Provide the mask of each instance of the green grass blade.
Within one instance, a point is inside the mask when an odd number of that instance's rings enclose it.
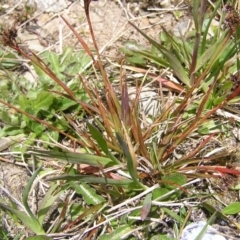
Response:
[[[188,87],[191,87],[190,80],[186,73],[184,68],[177,58],[167,50],[164,50],[163,53],[164,55],[167,59],[176,76]]]
[[[209,212],[213,214],[216,212],[217,212],[217,217],[224,219],[225,221],[229,221],[228,217],[223,214],[223,213],[219,211],[214,207],[206,202],[204,202],[200,205],[207,210]]]
[[[198,19],[199,12],[199,8],[200,4],[199,0],[193,0],[192,7],[193,5],[192,10],[192,12],[194,24],[196,31],[199,31],[199,17]]]
[[[5,211],[7,211],[17,216],[17,218],[21,220],[26,227],[30,229],[30,230],[36,234],[45,234],[45,232],[42,227],[38,222],[34,221],[34,219],[26,215],[18,210],[14,209],[13,208],[6,205],[1,202],[0,203],[0,208],[1,208]]]
[[[206,49],[206,46],[207,36],[209,32],[209,29],[211,25],[212,21],[214,18],[215,17],[216,17],[217,12],[222,2],[222,0],[218,0],[218,1],[215,6],[213,10],[212,14],[209,20],[205,30],[204,31],[202,40],[201,49],[200,49],[202,54],[203,53],[204,53]]]
[[[50,64],[52,70],[59,78],[61,75],[60,64],[58,56],[56,53],[52,52],[49,51],[47,55],[48,60]]]
[[[79,181],[88,183],[105,184],[120,186],[123,186],[128,185],[134,183],[132,180],[124,179],[113,179],[100,177],[84,175],[79,174],[75,175],[71,175],[63,174],[65,175],[49,178],[48,177],[47,181],[61,180],[72,181]]]
[[[131,49],[132,52],[138,54],[139,54],[148,60],[155,63],[160,66],[165,68],[169,67],[169,64],[161,57],[157,56],[150,52],[145,50],[139,50]]]
[[[169,63],[175,74],[187,87],[189,87],[191,86],[189,77],[188,76],[186,73],[184,68],[176,57],[172,54],[165,48],[155,41],[149,37],[142,31],[136,26],[133,23],[129,22],[131,25],[153,45],[160,51],[161,51]]]
[[[167,208],[164,207],[162,208],[164,212],[177,221],[178,223],[183,224],[184,220],[185,219],[181,217],[171,210]]]
[[[74,182],[71,182],[70,185],[78,194],[82,195],[83,198],[86,203],[86,204],[91,205],[96,205],[102,203],[106,201],[103,197],[97,194],[95,189],[91,187],[87,184],[83,182],[84,183],[78,184]]]
[[[239,43],[240,37],[240,28],[238,25],[236,28],[235,35],[235,39],[236,51],[239,56],[240,53],[240,41]],[[237,58],[237,67],[238,71],[240,71],[240,61],[238,56]],[[239,72],[238,74],[239,77]]]
[[[108,147],[106,142],[104,138],[103,137],[102,133],[96,128],[92,125],[89,123],[87,123],[87,125],[92,136],[97,142],[100,147],[105,154],[107,155],[109,151],[108,152]]]
[[[170,42],[172,47],[173,48],[171,48],[174,53],[181,63],[183,60],[187,66],[191,64],[190,63],[192,56],[192,51],[190,51],[191,47],[190,50],[187,46],[187,41],[185,41],[183,36],[182,35],[180,40],[176,37],[168,32],[164,27],[162,27],[166,37],[166,42]]]
[[[136,168],[134,167],[134,163],[128,147],[126,143],[120,135],[121,134],[116,133],[116,136],[122,149],[124,154],[127,161],[127,167],[130,174],[133,180],[137,185],[141,185],[141,184],[138,179]]]
[[[53,185],[52,185],[45,195],[43,199],[42,198],[41,203],[38,209],[38,220],[40,224],[42,224],[45,216],[50,208],[58,197],[64,190],[65,189],[60,189],[60,191],[56,192],[55,192],[59,185],[55,184]]]
[[[97,142],[100,147],[104,153],[112,159],[116,164],[120,164],[120,163],[111,153],[108,149],[108,147],[107,143],[104,138],[102,134],[99,130],[89,123],[87,123],[87,125],[92,136]]]
[[[217,59],[220,55],[220,53],[224,50],[229,46],[224,47],[225,44],[224,44],[226,37],[226,35],[222,35],[218,40],[217,42],[216,42],[212,45],[206,50],[204,52],[199,58],[198,56],[197,62],[196,69],[195,67],[195,72],[199,71],[201,67],[207,63],[209,61],[216,62],[217,64]],[[216,52],[218,53],[216,56]],[[231,49],[228,50],[229,52]],[[226,54],[225,52],[224,54]]]
[[[115,165],[113,161],[110,158],[97,156],[95,155],[80,153],[60,152],[54,151],[50,151],[36,150],[34,149],[28,152],[30,153],[43,158],[54,158],[62,161],[65,162],[76,164],[87,164],[91,166],[98,167],[100,165],[104,167],[109,167]]]
[[[28,199],[29,193],[31,189],[31,187],[38,174],[41,170],[42,166],[40,166],[33,174],[27,184],[24,190],[23,195],[23,204],[27,212],[31,218],[32,220],[36,225],[36,226],[40,224],[39,223],[38,221],[33,214],[29,206],[27,201]]]
[[[208,227],[208,225],[209,225],[214,222],[215,218],[216,220],[217,211],[214,212],[214,213],[203,228],[195,239],[196,240],[201,240],[206,232]]]

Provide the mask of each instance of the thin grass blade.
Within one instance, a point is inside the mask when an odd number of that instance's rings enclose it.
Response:
[[[97,142],[100,147],[105,154],[110,158],[117,164],[121,164],[120,163],[114,155],[109,151],[107,143],[103,136],[101,132],[91,124],[89,123],[87,123],[87,125],[92,136]]]
[[[28,204],[28,199],[31,188],[32,185],[37,176],[41,170],[42,168],[42,166],[40,166],[33,174],[29,180],[23,192],[23,204],[27,212],[31,218],[32,220],[35,224],[40,226],[39,222],[38,221],[33,214]]]
[[[177,77],[188,87],[190,87],[191,86],[189,77],[187,75],[184,68],[176,57],[172,54],[165,48],[155,41],[149,37],[142,31],[136,26],[133,23],[129,22],[131,25],[153,45],[160,51],[161,51],[166,58],[174,72]]]
[[[43,224],[44,218],[46,215],[48,211],[58,197],[64,190],[65,189],[61,189],[56,192],[56,189],[59,188],[59,185],[55,184],[53,184],[47,192],[44,197],[41,201],[40,205],[38,209],[38,220],[41,225]]]
[[[83,182],[84,183],[79,184],[75,182],[71,182],[70,185],[78,194],[82,195],[83,198],[86,204],[91,205],[96,205],[102,203],[106,201],[103,197],[97,194],[95,189],[91,187],[87,184]]]
[[[133,181],[132,180],[124,179],[119,179],[115,180],[115,179],[99,177],[84,175],[79,174],[75,175],[69,175],[65,174],[60,176],[49,178],[46,180],[49,181],[61,180],[72,181],[77,181],[89,183],[102,184],[106,184],[120,186],[125,186],[133,183]]]
[[[114,165],[115,165],[113,161],[110,158],[97,156],[95,155],[80,153],[61,152],[53,151],[46,151],[42,150],[33,149],[27,153],[33,154],[40,157],[47,158],[54,158],[60,160],[64,162],[76,164],[87,164],[91,166],[98,167],[99,167],[99,165],[106,167],[108,167]]]
[[[128,147],[126,143],[120,135],[121,134],[116,133],[116,136],[122,149],[124,154],[127,161],[127,167],[130,174],[132,178],[135,183],[140,184],[138,180],[136,168],[131,155]]]
[[[17,216],[17,218],[21,220],[26,227],[30,229],[30,230],[36,234],[45,234],[45,232],[42,227],[37,221],[32,221],[34,220],[30,217],[21,212],[6,205],[1,202],[0,203],[0,208],[2,208],[2,210],[9,212]]]
[[[202,229],[198,235],[195,239],[196,240],[201,240],[204,236],[204,235],[206,232],[209,225],[213,223],[216,218],[217,212],[216,210],[213,215],[211,217],[207,222],[206,224]]]

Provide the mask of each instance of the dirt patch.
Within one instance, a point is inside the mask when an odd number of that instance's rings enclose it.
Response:
[[[176,25],[176,19],[173,14],[175,11],[182,11],[181,16],[185,16],[189,9],[184,3],[178,6],[171,5],[166,9],[157,7],[154,12],[151,4],[149,8],[140,8],[141,4],[131,3],[123,3],[120,1],[111,1],[101,0],[99,1],[92,1],[90,8],[90,13],[95,35],[100,49],[107,54],[111,56],[117,55],[117,49],[123,40],[132,39],[136,40],[142,44],[147,45],[147,41],[128,24],[128,20],[134,22],[139,28],[144,30],[149,36],[157,39],[162,25],[171,30]],[[37,10],[31,15],[34,10],[33,6],[27,12],[24,3],[17,5],[15,1],[8,3],[9,7],[5,11],[0,17],[0,26],[7,22],[10,28],[13,26],[16,19],[21,20],[17,24],[18,32],[18,36],[21,43],[38,52],[48,49],[52,49],[61,53],[63,46],[75,46],[76,48],[83,48],[78,43],[71,31],[62,20],[60,16],[64,16],[83,38],[88,44],[92,45],[88,24],[87,26],[83,5],[78,1],[69,4],[67,8],[58,13],[48,12]],[[183,20],[181,17],[178,19]]]

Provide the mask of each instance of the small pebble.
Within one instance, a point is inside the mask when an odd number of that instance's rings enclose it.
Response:
[[[160,2],[160,6],[164,8],[170,8],[171,6],[171,1],[169,0],[164,0]]]
[[[178,22],[174,28],[173,33],[174,31],[174,35],[177,37],[180,37],[181,35],[185,35],[188,30],[189,21],[186,21],[182,22]]]
[[[140,11],[139,12],[140,16],[144,16],[149,15],[149,11],[146,11],[142,10]]]
[[[198,222],[192,223],[185,227],[182,233],[181,239],[179,240],[192,240],[197,238],[197,237],[206,225],[207,223],[204,221],[200,221]],[[207,228],[207,229],[201,239],[202,240],[226,240],[226,238],[219,234],[218,233],[212,226],[208,225]]]
[[[0,7],[3,9],[8,9],[10,6],[8,4],[4,4]]]
[[[147,27],[149,26],[149,22],[148,18],[145,17],[141,19],[140,27],[142,28]]]
[[[160,17],[156,17],[154,18],[149,18],[149,23],[153,25],[159,22],[160,22],[161,18],[160,20]]]

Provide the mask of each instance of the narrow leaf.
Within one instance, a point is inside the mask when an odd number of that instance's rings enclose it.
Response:
[[[127,167],[130,174],[132,178],[135,183],[139,184],[139,183],[137,175],[136,168],[134,166],[133,160],[131,156],[130,152],[127,145],[123,139],[120,135],[120,134],[117,133],[116,136],[122,149],[127,161]]]
[[[198,235],[195,239],[196,240],[201,240],[204,236],[207,230],[209,225],[213,224],[216,218],[217,212],[216,210],[213,215],[211,217],[207,222]]]
[[[105,154],[116,164],[120,164],[120,163],[116,157],[108,150],[108,146],[107,143],[104,138],[102,134],[99,130],[89,123],[87,123],[87,125],[92,136],[97,142],[100,147]]]
[[[163,207],[163,209],[162,207],[163,211],[175,220],[181,224],[183,224],[184,220],[184,218],[182,218],[174,212],[171,210],[167,208]]]
[[[143,204],[143,206],[141,210],[141,220],[144,221],[147,217],[151,209],[152,193],[149,193],[145,198]]]
[[[59,58],[57,54],[53,52],[48,52],[47,54],[48,60],[51,66],[51,68],[55,74],[59,75],[60,73],[60,67]]]
[[[176,76],[188,87],[191,87],[190,80],[186,73],[186,72],[184,68],[177,58],[167,50],[165,51],[166,50],[162,51],[164,55],[167,59]]]
[[[168,50],[152,39],[148,36],[136,26],[133,23],[129,22],[133,27],[153,45],[160,51],[162,52],[162,53],[167,59],[171,67],[178,78],[185,84],[189,87],[191,86],[189,77],[187,75],[184,69],[184,68],[176,57]]]
[[[42,224],[45,217],[48,211],[55,201],[64,190],[65,189],[61,189],[61,190],[57,192],[53,192],[59,187],[57,184],[52,185],[50,188],[47,192],[44,197],[41,201],[41,203],[39,207],[38,214],[38,220],[40,224]]]
[[[7,211],[17,216],[17,218],[21,220],[26,227],[30,229],[30,230],[36,234],[45,234],[45,233],[41,225],[40,224],[36,224],[36,221],[32,221],[34,220],[30,217],[21,212],[6,205],[1,202],[0,203],[0,208],[2,208],[2,210]]]
[[[73,47],[65,47],[63,51],[60,58],[60,64],[64,64],[65,62],[69,63],[67,62],[71,62],[71,59],[73,55]]]
[[[108,147],[106,142],[101,132],[96,128],[88,122],[87,125],[92,136],[97,142],[100,147],[105,154],[108,155]]]
[[[80,181],[88,183],[106,184],[120,186],[128,185],[134,182],[132,180],[124,179],[114,179],[99,177],[84,175],[79,174],[75,175],[71,175],[63,174],[65,175],[49,178],[48,177],[47,181],[61,180],[74,181]]]
[[[87,184],[86,183],[82,183],[79,185],[71,181],[70,186],[74,188],[77,193],[83,196],[85,202],[89,205],[94,205],[99,204],[105,202],[105,199],[101,196],[97,194],[96,193],[95,189],[91,187]]]
[[[31,187],[38,174],[41,170],[42,166],[40,166],[33,174],[27,184],[24,190],[23,195],[23,204],[27,212],[31,218],[32,220],[35,224],[40,226],[39,222],[38,221],[35,217],[30,209],[29,205],[28,204],[28,200],[27,202],[29,194],[29,193],[31,189]]]
[[[105,166],[103,167],[114,165],[112,160],[110,158],[102,157],[94,155],[81,153],[59,152],[55,151],[45,151],[32,149],[34,150],[28,152],[31,153],[43,158],[55,158],[62,161],[75,164],[87,164],[91,166],[98,167],[100,166],[98,165]]]
[[[85,50],[90,57],[92,58],[93,62],[95,62],[93,55],[90,49],[86,43],[83,39],[78,33],[66,19],[62,16],[61,17],[71,30],[74,34],[78,40],[82,45]]]
[[[121,116],[123,123],[125,126],[129,126],[130,124],[130,110],[129,97],[127,85],[125,80],[127,79],[124,79],[123,82],[122,86],[121,103]],[[126,76],[122,77],[125,78],[125,77]]]

